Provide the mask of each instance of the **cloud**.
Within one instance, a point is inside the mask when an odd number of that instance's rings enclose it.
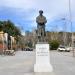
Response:
[[[54,20],[57,20],[63,17],[67,17],[65,18],[69,19],[69,5],[68,1],[70,0],[0,0],[0,19],[5,19],[3,20],[8,19],[9,19],[13,21],[14,23],[19,25],[25,28],[23,29],[25,30],[29,30],[27,29],[31,30],[34,26],[36,29],[36,24],[35,20],[37,15],[38,15],[38,12],[41,8],[44,12],[45,17],[46,15],[48,22],[47,20],[47,25],[46,29],[49,30],[51,30],[48,28],[52,25],[57,25],[55,24],[59,25],[59,30],[60,29],[62,29],[60,26],[62,26],[62,22],[59,20],[60,23],[59,23],[56,21]],[[75,5],[75,1],[73,0],[71,0],[71,10],[72,16],[73,26],[75,22],[75,7],[74,9]]]
[[[25,0],[0,0],[0,6],[6,7],[17,8],[27,9],[33,7],[34,5],[35,0],[29,0],[31,1]]]
[[[0,7],[3,7],[1,8],[6,7],[10,7],[12,9],[13,8],[17,8],[15,9],[21,12],[28,11],[32,9],[36,10],[35,11],[35,14],[38,14],[38,12],[40,9],[44,10],[45,13],[43,14],[47,16],[47,19],[50,19],[55,16],[61,14],[59,15],[66,14],[64,15],[68,14],[69,10],[69,6],[68,8],[69,5],[68,0],[43,0],[45,1],[41,0],[0,0]],[[71,3],[72,11],[74,12],[75,11],[74,7],[75,5],[75,1],[72,0]],[[31,13],[32,13],[32,12],[31,11]],[[32,16],[33,18],[33,15]]]

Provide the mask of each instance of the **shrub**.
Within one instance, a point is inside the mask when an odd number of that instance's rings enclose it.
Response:
[[[57,49],[59,45],[59,41],[57,40],[53,40],[49,42],[50,46],[51,51],[52,50],[56,50]]]

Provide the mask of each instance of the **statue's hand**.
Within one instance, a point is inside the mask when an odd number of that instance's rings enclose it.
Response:
[[[37,23],[40,25],[44,25],[46,23]]]

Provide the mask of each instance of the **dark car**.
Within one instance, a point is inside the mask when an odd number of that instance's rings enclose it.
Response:
[[[25,51],[33,51],[33,48],[25,48]]]

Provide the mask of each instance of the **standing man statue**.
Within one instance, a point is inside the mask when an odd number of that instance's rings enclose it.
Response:
[[[45,16],[43,16],[43,11],[41,9],[39,12],[39,16],[36,17],[37,29],[38,42],[45,42],[45,35],[46,37],[45,29],[45,25],[47,21]]]
[[[45,29],[45,25],[47,22],[46,17],[43,16],[43,11],[41,10],[39,11],[39,15],[36,19],[37,25],[37,31],[38,41],[35,47],[36,55],[36,63],[34,65],[34,72],[39,73],[37,72],[42,73],[46,73],[47,71],[50,75],[49,71],[50,72],[54,71],[53,70],[52,66],[50,62],[50,55],[49,50],[50,52],[49,48],[49,44],[47,43],[45,38],[46,34]]]

